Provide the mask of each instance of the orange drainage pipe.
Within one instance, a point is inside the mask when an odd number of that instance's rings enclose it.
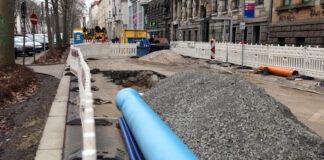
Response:
[[[273,74],[275,74],[288,77],[291,76],[298,76],[299,74],[299,72],[297,70],[293,69],[284,68],[275,66],[266,65],[262,65],[260,68],[263,72],[264,68],[266,68],[267,67],[269,72]]]

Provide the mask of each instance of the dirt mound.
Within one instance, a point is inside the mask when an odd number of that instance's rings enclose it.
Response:
[[[277,101],[266,93],[265,90],[257,86],[242,76],[238,75],[226,75],[213,73],[193,71],[185,71],[187,72],[179,73],[159,82],[152,89],[145,93],[144,99],[153,109],[200,159],[324,159],[324,140],[298,120],[287,107]]]
[[[187,60],[180,55],[173,51],[169,50],[163,50],[155,52],[154,52],[147,55],[138,59],[141,61],[156,63],[169,65],[184,64],[188,63],[188,60]]]

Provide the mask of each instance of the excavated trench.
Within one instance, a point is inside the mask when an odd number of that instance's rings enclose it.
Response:
[[[148,90],[154,86],[155,84],[161,80],[166,78],[166,76],[156,72],[147,70],[136,70],[134,71],[101,71],[102,74],[112,82],[124,88],[133,88],[139,91],[140,92],[144,92]]]

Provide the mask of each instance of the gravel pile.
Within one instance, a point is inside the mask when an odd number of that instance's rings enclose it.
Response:
[[[162,51],[157,51],[149,54],[143,57],[139,58],[140,61],[142,61],[156,63],[170,65],[184,64],[188,63],[188,60],[187,60],[183,57],[175,52],[170,50],[160,50]]]
[[[153,109],[200,159],[324,159],[324,140],[298,120],[291,112],[288,108],[268,95],[264,90],[240,75],[225,75],[214,73],[191,71],[186,71],[161,81],[150,90],[145,93],[144,99]]]

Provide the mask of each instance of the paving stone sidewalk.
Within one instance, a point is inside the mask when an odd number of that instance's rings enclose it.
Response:
[[[37,73],[39,73],[51,75],[57,77],[55,78],[61,79],[63,75],[64,67],[65,69],[66,64],[58,64],[54,65],[43,65],[27,66],[32,69]]]

